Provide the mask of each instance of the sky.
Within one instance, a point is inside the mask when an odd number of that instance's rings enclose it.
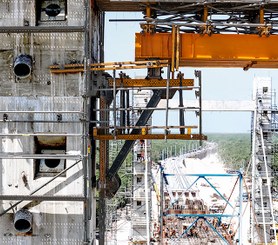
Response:
[[[252,100],[253,82],[254,77],[272,77],[272,89],[277,91],[278,87],[278,69],[251,69],[244,71],[240,68],[197,68],[181,68],[180,70],[184,73],[186,78],[194,78],[194,70],[202,70],[202,95],[203,100]],[[105,62],[116,61],[134,61],[135,45],[135,32],[141,32],[139,22],[134,22],[108,21],[112,19],[143,19],[142,13],[126,12],[107,12],[105,26]],[[251,129],[251,112],[203,112],[203,133],[249,133]],[[146,76],[146,70],[131,70],[127,72],[133,79],[137,76]],[[177,124],[177,115],[170,115],[169,124]],[[166,117],[160,114],[155,114],[153,120],[156,122],[162,122],[161,117]]]

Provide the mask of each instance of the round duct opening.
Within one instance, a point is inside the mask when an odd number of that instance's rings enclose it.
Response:
[[[14,62],[14,73],[17,77],[21,78],[25,78],[29,76],[30,76],[32,68],[32,60],[31,56],[22,54],[17,57],[16,58]]]
[[[32,227],[32,215],[28,210],[24,209],[23,209],[21,210],[20,210],[15,213],[14,222],[14,226],[17,231],[20,232],[26,233],[30,231]]]
[[[47,14],[50,17],[55,17],[60,14],[61,10],[60,6],[57,4],[52,4],[48,5],[45,9],[46,16]]]
[[[45,159],[45,165],[50,168],[54,168],[58,167],[58,166],[60,163],[60,159]]]

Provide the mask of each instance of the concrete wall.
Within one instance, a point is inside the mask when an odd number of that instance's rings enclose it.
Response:
[[[87,145],[87,138],[82,137],[84,133],[84,104],[85,100],[83,96],[86,92],[86,83],[83,73],[71,74],[52,75],[49,70],[49,66],[54,64],[83,63],[86,56],[85,51],[85,33],[81,32],[17,33],[0,33],[0,127],[0,194],[5,195],[28,195],[52,178],[55,174],[51,173],[37,174],[40,161],[34,154],[40,154],[42,146],[38,146],[36,138],[38,134],[50,137],[54,135],[65,135],[65,142],[63,146],[65,162],[64,169],[78,161],[83,160],[65,174],[40,190],[36,195],[49,195],[82,196],[84,191],[83,163],[86,163],[84,148],[83,144]],[[84,203],[69,201],[24,201],[2,216],[0,220],[0,244],[83,244],[84,239]],[[0,4],[0,26],[25,27],[54,27],[85,26],[85,10],[84,1],[74,0],[68,0],[63,3],[56,1],[54,2],[63,6],[60,10],[61,16],[45,18],[45,14],[39,11],[41,1],[44,7],[54,3],[51,1],[18,0],[2,0]],[[13,225],[14,213],[23,208],[29,210],[33,215],[31,232],[21,233],[15,230]],[[91,40],[93,47],[92,59],[96,62],[100,60],[99,35],[101,19],[99,12],[93,11],[92,16],[93,36]],[[29,55],[32,60],[32,70],[30,76],[19,78],[14,73],[14,61],[20,54]],[[17,201],[2,201],[0,207],[1,213]],[[63,118],[58,122],[60,114]],[[56,146],[51,146],[52,151]]]

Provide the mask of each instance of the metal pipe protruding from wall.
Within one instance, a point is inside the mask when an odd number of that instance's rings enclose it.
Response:
[[[14,228],[19,232],[26,233],[30,231],[32,227],[32,217],[33,217],[32,213],[25,209],[21,209],[15,213],[14,220]]]
[[[32,67],[32,57],[29,55],[23,54],[19,54],[21,55],[17,56],[14,62],[14,74],[19,78],[26,78],[31,75]]]

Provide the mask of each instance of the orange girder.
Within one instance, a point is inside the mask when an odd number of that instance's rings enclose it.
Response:
[[[152,79],[154,78],[146,79],[142,79],[120,78],[116,78],[115,81],[115,85],[117,88],[120,87],[166,87],[167,85],[167,80],[165,79]],[[177,79],[170,79],[169,82],[169,87],[188,86],[194,86],[194,80],[192,79],[181,79],[183,80]],[[113,78],[109,78],[108,81],[108,85],[113,88]]]
[[[202,134],[144,134],[146,135],[140,134],[123,134],[115,135],[101,134],[97,134],[99,135],[94,135],[94,139],[97,140],[105,141],[106,140],[142,140],[146,139],[153,140],[171,139],[188,140],[207,140],[207,136]]]
[[[179,62],[179,66],[208,67],[242,67],[246,69],[251,67],[256,68],[278,68],[278,35],[262,36],[250,34],[241,35],[239,34],[212,34],[211,36],[205,35],[184,33],[179,36],[180,43],[178,44],[179,48],[179,57],[175,57]],[[136,38],[135,57],[136,61],[150,59],[166,59],[171,60],[172,56],[172,43],[175,45],[175,41],[171,41],[173,37],[171,33],[136,33]]]

